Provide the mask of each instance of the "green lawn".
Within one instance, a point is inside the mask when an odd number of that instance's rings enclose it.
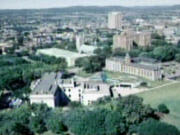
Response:
[[[180,129],[180,82],[178,82],[171,85],[160,88],[155,89],[155,90],[142,93],[138,94],[138,96],[143,97],[144,101],[144,103],[149,104],[153,107],[157,107],[159,104],[163,103],[167,105],[167,106],[170,110],[170,114],[164,117],[163,120],[164,121],[171,124],[175,125],[176,127]]]
[[[154,81],[149,80],[142,77],[137,76],[128,74],[127,73],[113,72],[107,71],[103,71],[107,74],[108,78],[115,79],[120,80],[118,81],[129,82],[133,82],[131,83],[136,82],[141,82],[143,81],[148,83],[148,87],[151,88],[152,88],[163,85],[170,82],[171,81],[166,80]]]

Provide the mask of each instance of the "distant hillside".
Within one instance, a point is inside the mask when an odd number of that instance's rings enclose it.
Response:
[[[15,10],[0,10],[0,13],[4,13],[17,12],[46,12],[55,13],[60,12],[58,13],[73,12],[92,12],[106,13],[112,11],[136,11],[140,12],[149,11],[154,11],[171,10],[180,10],[180,5],[177,5],[173,6],[141,6],[131,7],[115,6],[84,6],[77,6],[61,8],[57,8],[41,9],[31,9]]]

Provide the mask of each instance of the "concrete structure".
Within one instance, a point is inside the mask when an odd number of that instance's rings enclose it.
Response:
[[[79,50],[80,48],[84,43],[84,36],[77,35],[76,38],[76,49]]]
[[[37,54],[42,54],[52,56],[58,57],[65,58],[67,63],[68,67],[71,67],[75,65],[76,58],[77,59],[83,57],[90,56],[90,53],[89,55],[87,54],[80,54],[78,53],[65,50],[56,48],[50,48],[48,49],[39,49],[37,52]]]
[[[94,51],[99,47],[97,47],[94,45],[88,45],[84,44],[84,36],[79,36],[81,35],[77,36],[76,37],[76,48],[78,52],[82,54],[82,53],[87,54],[94,54]]]
[[[146,78],[152,80],[158,80],[162,78],[162,74],[160,69],[158,65],[153,63],[152,64],[149,62],[145,62],[148,60],[138,59],[131,59],[129,55],[127,54],[125,58],[125,59],[115,57],[108,59],[106,59],[106,70],[117,72],[121,72],[130,74],[135,75]]]
[[[30,96],[30,103],[44,103],[51,107],[62,106],[67,105],[70,101],[74,101],[82,103],[84,105],[88,105],[94,102],[100,98],[107,96],[110,96],[110,85],[107,84],[99,81],[100,82],[89,80],[79,80],[76,78],[69,78],[63,79],[63,74],[61,73],[45,73],[42,78],[36,81],[31,84],[31,88],[32,92]]]
[[[122,13],[118,12],[112,12],[108,14],[108,28],[111,29],[120,29],[122,26],[122,21],[123,17]]]
[[[118,49],[116,48],[121,48],[129,51],[129,50],[133,49],[134,45],[135,47],[136,45],[145,47],[146,46],[150,46],[151,44],[151,33],[149,32],[141,32],[127,31],[129,32],[124,32],[120,35],[115,35],[113,38],[113,50]]]
[[[51,72],[53,73],[48,73],[44,74],[42,78],[36,81],[31,84],[31,88],[32,92],[30,96],[30,103],[44,103],[48,105],[49,107],[62,106],[67,104],[69,100],[65,96],[64,94],[58,86],[57,83],[58,78],[61,78],[62,76],[62,74],[60,73],[55,73]]]
[[[88,105],[91,104],[101,98],[108,96],[110,96],[110,85],[102,82],[103,81],[85,81],[84,83],[83,81],[83,86],[82,86],[84,90],[83,91],[82,98],[82,102],[84,105]]]

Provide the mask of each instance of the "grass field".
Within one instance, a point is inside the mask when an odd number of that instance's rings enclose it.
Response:
[[[148,84],[148,88],[152,88],[166,84],[170,82],[171,81],[165,80],[157,81],[153,81],[146,79],[142,77],[137,76],[128,74],[126,73],[115,72],[105,71],[106,75],[107,73],[108,78],[120,80],[122,82],[133,82],[131,83],[136,82],[147,82]]]
[[[173,84],[172,84],[168,86],[163,86],[165,87],[158,88],[151,91],[146,92],[138,94],[138,96],[142,97],[144,99],[144,103],[149,104],[153,107],[157,107],[158,105],[162,103],[166,104],[169,109],[170,109],[170,114],[164,117],[163,120],[164,121],[173,125],[175,125],[180,131],[180,82],[178,82]]]

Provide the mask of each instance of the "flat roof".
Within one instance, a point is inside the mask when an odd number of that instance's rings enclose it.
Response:
[[[53,72],[49,73],[45,73],[39,81],[38,84],[36,84],[32,91],[32,94],[38,94],[36,95],[41,94],[54,94],[56,91],[58,87],[57,83],[56,85],[56,80],[61,78],[62,77],[62,73],[61,72],[55,73],[56,72]]]
[[[43,54],[51,56],[60,57],[68,58],[66,57],[70,58],[76,58],[89,56],[90,55],[82,54],[81,54],[74,52],[62,49],[54,48],[49,48],[47,49],[40,49],[36,52],[39,54]]]

